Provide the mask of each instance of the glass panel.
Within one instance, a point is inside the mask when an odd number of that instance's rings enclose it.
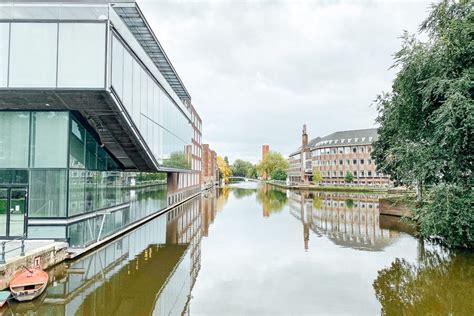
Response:
[[[0,112],[0,168],[28,168],[28,163],[29,133],[30,116],[28,112],[10,112]]]
[[[10,205],[9,232],[9,236],[22,236],[24,233],[25,218],[26,210],[26,189],[10,189]]]
[[[51,168],[49,167],[63,168],[67,167],[67,152],[68,132],[69,114],[66,112],[32,112],[32,127],[33,131],[31,149],[32,150],[31,157],[32,159],[31,163],[32,167]]]
[[[81,125],[75,120],[73,119],[71,123],[70,146],[70,168],[85,168],[85,152],[86,132],[85,128]]]
[[[85,172],[87,171],[81,170],[70,170],[69,175],[69,209],[68,216],[71,216],[79,214],[84,213],[86,209],[85,204]]]
[[[90,133],[86,132],[86,168],[90,170],[94,170],[97,169],[97,143]]]
[[[11,41],[10,64],[10,74],[9,87],[56,87],[57,31],[57,23],[11,23]]]
[[[105,46],[106,42],[105,37],[106,30],[105,23],[60,23],[59,28],[58,70],[58,87],[101,88],[105,86]]]
[[[31,174],[30,195],[29,199],[30,203],[30,209],[29,211],[30,217],[66,217],[66,193],[67,183],[66,176],[66,170],[32,170]]]
[[[52,238],[65,239],[66,237],[66,227],[64,226],[28,226],[28,238],[46,238],[50,239]]]
[[[7,198],[8,193],[6,188],[0,188],[0,236],[6,236],[6,226],[7,218],[8,196]]]
[[[9,40],[9,30],[10,28],[9,23],[0,23],[0,87],[7,87],[8,69],[8,60]]]
[[[124,49],[117,38],[113,36],[112,45],[112,85],[114,89],[120,98],[122,101],[123,99],[122,95],[123,91],[123,59]]]
[[[14,170],[8,169],[6,170],[0,170],[0,184],[28,184],[28,171],[26,170]]]

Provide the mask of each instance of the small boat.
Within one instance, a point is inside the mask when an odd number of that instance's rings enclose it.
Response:
[[[0,291],[0,308],[4,306],[8,299],[10,298],[11,294],[9,291]]]
[[[24,270],[16,274],[10,282],[10,287],[11,293],[14,298],[19,301],[29,301],[34,299],[43,293],[46,288],[49,279],[49,275],[45,272],[39,269],[33,268],[26,268],[26,266]]]

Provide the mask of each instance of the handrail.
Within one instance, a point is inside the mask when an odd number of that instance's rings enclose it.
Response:
[[[21,249],[20,256],[24,256],[25,254],[25,244],[26,234],[21,235],[23,236],[19,236],[10,240],[4,241],[1,242],[1,248],[0,260],[0,264],[4,264],[6,262],[5,260],[5,254],[16,250]],[[17,247],[11,249],[7,251],[5,250],[6,244],[17,240],[21,240],[21,245]]]

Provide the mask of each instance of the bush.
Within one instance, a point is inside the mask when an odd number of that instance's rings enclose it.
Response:
[[[474,213],[472,209],[473,193],[472,189],[450,184],[440,184],[431,189],[423,205],[415,210],[415,214],[419,224],[419,232],[422,237],[438,239],[444,244],[450,247],[459,247],[472,248],[474,245]]]

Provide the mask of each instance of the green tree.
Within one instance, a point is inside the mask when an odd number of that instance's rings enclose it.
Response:
[[[287,171],[282,169],[275,169],[271,174],[271,179],[276,180],[285,181],[287,178]]]
[[[258,171],[261,175],[265,173],[271,176],[275,171],[280,170],[285,172],[286,173],[288,169],[288,162],[280,153],[276,152],[269,152],[263,160],[257,165],[257,169]]]
[[[379,171],[388,174],[398,183],[417,187],[419,203],[438,199],[437,195],[448,196],[454,192],[468,193],[474,182],[473,162],[474,148],[473,134],[474,114],[473,88],[474,74],[474,17],[473,2],[465,0],[455,1],[444,0],[433,7],[429,17],[422,23],[420,31],[427,35],[427,41],[422,42],[412,35],[404,33],[402,49],[396,54],[394,67],[400,69],[393,83],[391,92],[380,95],[377,99],[379,115],[377,120],[380,124],[378,140],[374,144],[373,156]],[[416,217],[422,226],[421,234],[426,237],[442,232],[447,235],[440,236],[445,241],[458,239],[451,239],[452,230],[423,224],[423,222],[446,216],[454,218],[465,209],[448,208],[445,213],[430,203],[425,207],[415,209]],[[463,216],[468,222],[462,227],[469,230],[474,229],[473,217]],[[425,199],[422,194],[426,186],[432,187],[434,192]],[[473,243],[472,239],[454,243],[468,245]],[[461,234],[466,238],[472,238],[472,234]]]
[[[252,167],[247,170],[246,177],[248,178],[257,179],[258,177],[258,172],[256,166],[257,165],[252,165]]]
[[[321,175],[321,173],[319,169],[315,168],[313,171],[313,177],[312,181],[315,183],[320,183],[324,180],[323,179]]]
[[[347,183],[352,183],[353,181],[353,174],[349,171],[347,171],[345,176],[344,181]]]
[[[251,170],[253,168],[253,164],[247,161],[241,160],[242,159],[238,159],[232,164],[231,168],[233,176],[246,177],[247,177],[247,175]]]

